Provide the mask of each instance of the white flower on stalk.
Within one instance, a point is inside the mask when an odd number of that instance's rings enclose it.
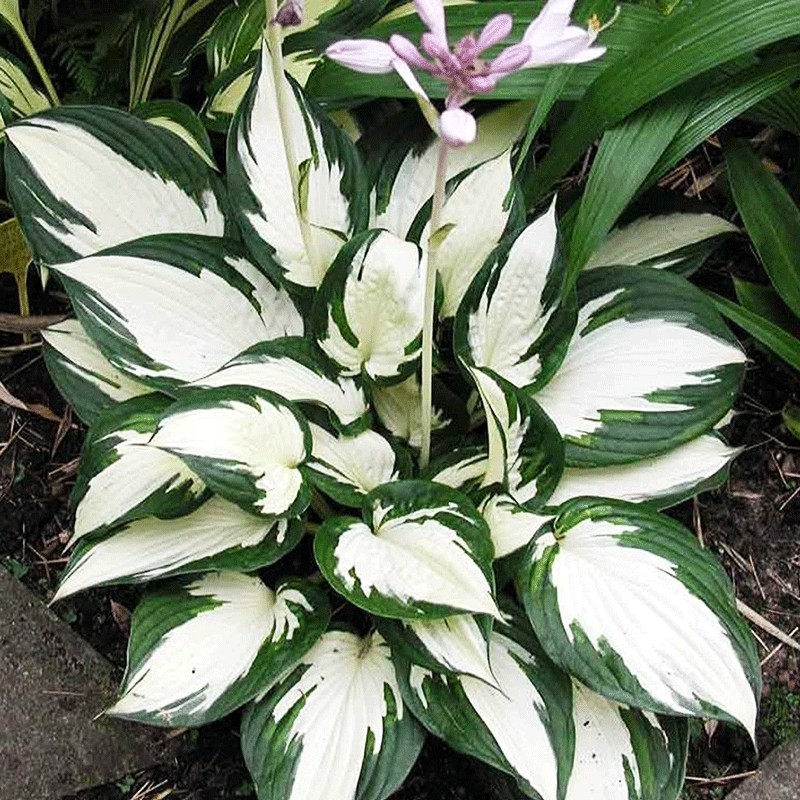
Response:
[[[607,48],[593,45],[599,33],[608,25],[601,26],[592,22],[587,29],[570,24],[570,18],[576,0],[549,0],[538,16],[531,22],[523,36],[523,41],[531,47],[531,56],[525,67],[535,67],[559,64],[575,64],[588,62],[602,56]]]
[[[505,48],[492,60],[483,59],[484,53],[508,38],[514,22],[509,14],[500,14],[491,19],[477,36],[470,34],[463,37],[452,49],[448,41],[442,0],[414,0],[414,8],[428,29],[420,38],[422,51],[407,38],[398,34],[391,35],[388,43],[370,39],[341,40],[325,50],[329,58],[353,70],[369,74],[397,72],[415,96],[431,127],[449,146],[458,147],[472,142],[476,135],[475,120],[462,108],[473,96],[493,91],[500,79],[525,68],[561,63],[581,63],[602,56],[606,48],[592,46],[601,28],[592,25],[588,30],[568,24],[575,0],[549,0],[538,17],[528,26],[522,42]],[[445,111],[439,115],[411,69],[419,69],[448,83]]]

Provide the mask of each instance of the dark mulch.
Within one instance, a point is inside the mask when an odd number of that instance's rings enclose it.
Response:
[[[720,556],[742,600],[789,634],[798,634],[800,615],[800,443],[792,440],[781,423],[780,410],[788,398],[800,399],[800,379],[767,354],[747,343],[752,361],[728,436],[731,442],[746,448],[733,466],[728,484],[672,511],[701,536],[706,546]],[[63,425],[0,405],[0,561],[43,599],[49,599],[63,564],[63,545],[70,522],[68,499],[83,435],[81,425],[67,418]],[[173,763],[143,775],[122,777],[118,784],[82,793],[79,800],[160,800],[167,789],[175,790],[168,797],[210,800],[251,797],[251,785],[239,753],[236,716],[183,737],[185,754]],[[470,760],[449,752],[443,745],[431,739],[397,800],[453,800],[514,797],[508,782]],[[798,655],[756,628],[761,641],[765,686],[758,740],[761,755],[800,730],[800,675]],[[726,724],[718,726],[711,737],[697,724],[688,772],[691,777],[686,797],[701,800],[720,797],[739,782],[734,776],[753,770],[758,760],[745,735]],[[137,589],[115,588],[84,593],[56,607],[57,612],[121,669],[124,664],[125,636],[112,611],[111,601],[133,609],[138,595]],[[67,410],[46,374],[39,349],[10,355],[4,348],[19,344],[19,337],[0,333],[0,381],[21,400],[43,404],[61,418]],[[37,313],[55,313],[65,307],[56,294],[42,297],[31,280],[33,308]],[[9,276],[0,275],[0,311],[16,312],[15,292]],[[728,250],[712,265],[707,279],[716,284],[732,253]],[[739,243],[735,259],[740,264],[752,261]]]

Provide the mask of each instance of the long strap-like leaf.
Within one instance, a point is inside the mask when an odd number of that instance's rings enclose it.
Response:
[[[526,198],[531,206],[568,170],[597,136],[651,100],[705,72],[772,43],[800,33],[800,0],[731,0],[721,3],[717,0],[698,0],[691,8],[667,18],[647,43],[603,72],[591,86],[555,139],[552,149],[525,189]]]
[[[747,231],[776,291],[793,312],[800,318],[800,255],[797,250],[800,239],[800,210],[782,184],[766,169],[746,142],[736,141],[727,146],[725,152],[731,190]]]

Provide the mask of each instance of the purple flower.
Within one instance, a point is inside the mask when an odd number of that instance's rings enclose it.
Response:
[[[277,13],[270,23],[279,25],[282,27],[291,27],[298,26],[303,22],[304,5],[303,0],[284,0],[277,12]]]
[[[522,42],[505,48],[491,60],[483,58],[486,51],[504,41],[512,31],[513,20],[509,14],[500,14],[491,19],[477,36],[467,34],[452,49],[447,38],[443,0],[413,0],[417,13],[428,29],[421,37],[421,50],[407,38],[398,34],[392,35],[388,43],[367,39],[344,40],[330,46],[326,51],[328,57],[356,71],[375,74],[396,71],[415,95],[428,121],[447,144],[457,147],[475,140],[475,121],[467,122],[468,113],[461,110],[471,97],[493,91],[499,80],[523,68],[560,63],[578,63],[600,57],[606,48],[592,46],[600,29],[597,25],[586,30],[568,23],[575,0],[549,0],[538,17],[527,28]],[[440,117],[411,70],[418,69],[446,82],[448,86],[444,112]]]
[[[511,33],[512,19],[508,14],[501,14],[490,20],[478,36],[468,35],[462,38],[451,51],[444,30],[437,24],[422,36],[421,45],[428,58],[407,38],[397,34],[391,37],[389,43],[394,53],[410,66],[423,70],[447,83],[450,89],[445,104],[447,109],[460,108],[472,96],[492,91],[499,79],[523,67],[530,60],[531,50],[529,45],[522,43],[505,48],[496,58],[490,61],[482,58],[485,51],[503,41]],[[441,7],[441,3],[436,0],[427,0],[427,5]],[[424,3],[420,0],[416,5],[418,9]],[[420,13],[427,25],[429,20]]]

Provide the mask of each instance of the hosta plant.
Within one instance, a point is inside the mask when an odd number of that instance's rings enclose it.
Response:
[[[124,684],[110,714],[162,726],[198,726],[244,706],[241,746],[260,798],[385,799],[403,782],[428,733],[514,777],[524,795],[552,800],[676,798],[682,784],[690,716],[712,717],[754,729],[760,678],[756,651],[721,567],[683,527],[657,511],[720,477],[734,453],[714,431],[730,409],[742,375],[744,355],[706,298],[678,275],[640,263],[670,254],[640,245],[638,257],[622,257],[625,229],[614,234],[576,283],[567,274],[555,201],[528,222],[512,175],[522,123],[505,107],[470,123],[464,75],[500,79],[498,62],[466,64],[469,42],[458,44],[463,94],[448,98],[447,121],[418,93],[438,137],[425,147],[402,136],[385,146],[357,148],[282,70],[279,26],[272,26],[249,92],[231,125],[224,178],[181,137],[118,110],[92,107],[57,108],[10,125],[5,157],[9,194],[37,261],[52,268],[69,294],[76,316],[46,332],[46,357],[53,377],[89,428],[75,491],[76,513],[71,556],[56,598],[94,586],[151,582],[134,614]],[[531,36],[536,46],[583,37],[574,60],[591,50],[596,31],[575,33],[557,0]],[[422,44],[442,64],[447,44],[437,2],[417,3],[433,37]],[[414,53],[395,41],[407,61],[381,63],[413,80]],[[530,67],[517,48],[508,65]],[[503,18],[486,35],[508,32]]]

